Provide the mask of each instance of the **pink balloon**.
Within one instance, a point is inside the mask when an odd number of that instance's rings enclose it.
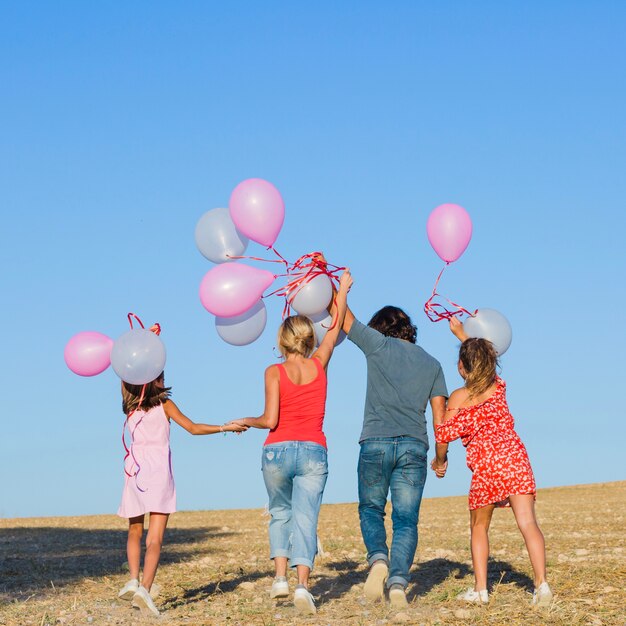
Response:
[[[275,277],[271,272],[235,262],[214,266],[204,277],[201,283],[199,293],[202,304],[211,313],[219,317],[231,317],[243,314],[257,303],[267,288],[273,282]]]
[[[427,231],[429,242],[439,256],[448,263],[455,261],[461,256],[469,244],[472,233],[472,223],[469,215],[463,207],[455,204],[442,204],[432,211],[427,222]]]
[[[110,359],[111,350],[113,345],[113,340],[105,335],[98,332],[90,331],[85,331],[75,335],[67,342],[64,352],[64,358],[67,365],[72,372],[82,376],[93,376],[102,372],[108,368],[111,362]]]
[[[283,199],[274,185],[262,179],[253,178],[245,180],[237,185],[233,191],[230,198],[229,207],[231,218],[238,230],[248,238],[268,247],[273,245],[283,225],[285,211]]]

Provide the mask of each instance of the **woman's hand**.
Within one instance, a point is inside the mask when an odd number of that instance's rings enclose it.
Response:
[[[449,324],[451,332],[462,342],[469,338],[464,329],[463,323],[455,316],[454,316],[449,319]]]
[[[346,294],[350,289],[353,284],[353,279],[349,268],[346,268],[340,277],[339,286],[340,291],[344,291]]]
[[[226,432],[234,432],[239,433],[247,431],[249,427],[241,422],[241,420],[234,420],[227,423],[222,426],[222,430]]]
[[[447,458],[443,463],[439,463],[436,457],[431,461],[431,468],[436,474],[437,478],[443,478],[447,470],[448,463]]]

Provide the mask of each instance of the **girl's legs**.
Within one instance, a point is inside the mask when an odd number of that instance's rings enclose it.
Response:
[[[510,495],[509,500],[518,526],[523,536],[529,555],[535,578],[535,588],[538,588],[546,579],[546,570],[545,541],[542,533],[537,523],[535,515],[534,495]]]
[[[139,579],[141,543],[144,527],[144,515],[129,518],[129,526],[127,542],[127,555],[130,575],[131,579]]]
[[[490,523],[495,505],[489,505],[476,509],[470,511],[471,547],[472,560],[475,578],[475,591],[487,590],[487,567],[489,552],[489,543],[488,532]]]
[[[141,585],[148,591],[150,590],[158,567],[165,530],[168,522],[169,514],[150,512],[149,524],[146,542],[146,551],[144,561],[144,567]]]

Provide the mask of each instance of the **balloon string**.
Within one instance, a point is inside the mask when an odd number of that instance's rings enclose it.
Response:
[[[142,329],[146,329],[140,318],[136,314],[129,312],[127,317],[128,317],[129,322],[131,330],[133,329],[133,318],[137,320]],[[161,334],[161,327],[159,323],[155,323],[148,329],[152,332],[158,336]]]
[[[129,421],[131,417],[136,411],[141,409],[141,406],[144,399],[147,383],[142,386],[141,393],[138,402],[137,407],[129,412],[124,422],[122,434],[122,441],[125,452],[123,461],[125,474],[130,478],[134,477],[136,486],[139,491],[144,492],[147,490],[141,488],[138,483],[138,476],[141,470],[141,466],[135,457],[133,448],[134,444],[134,433],[143,420],[143,414],[132,430]],[[129,312],[127,316],[132,331],[134,318],[142,328],[146,329],[141,320],[136,314]],[[159,323],[154,323],[149,330],[159,336],[161,333],[161,327]],[[136,471],[131,475],[126,468],[126,460],[130,457],[132,461],[131,471],[136,466]],[[130,448],[127,445],[125,439],[125,433],[127,426],[129,431],[131,439]]]
[[[129,312],[127,317],[130,325],[130,328],[133,329],[133,318],[138,322],[142,329],[145,328],[144,325],[139,317],[135,314],[131,312]]]
[[[268,297],[274,295],[285,298],[285,303],[282,315],[283,319],[291,314],[291,303],[299,290],[305,285],[318,276],[323,275],[328,276],[332,283],[340,284],[337,274],[346,268],[333,265],[323,260],[322,252],[312,252],[302,256],[292,264],[287,266],[287,274],[281,275],[290,278],[285,286],[279,288],[271,292],[263,297]]]
[[[447,261],[440,272],[434,285],[431,297],[427,301],[424,306],[424,311],[428,318],[433,322],[438,322],[442,320],[449,320],[453,317],[465,314],[472,317],[476,314],[476,310],[473,314],[460,305],[453,302],[441,294],[437,293],[437,288],[444,271],[449,264]],[[451,305],[457,310],[448,310],[445,306],[440,303],[432,301],[438,296],[443,298]]]
[[[285,298],[285,303],[282,314],[283,319],[291,314],[291,302],[296,293],[305,285],[319,275],[327,275],[331,281],[338,287],[339,283],[338,273],[346,269],[344,267],[336,266],[322,260],[323,256],[321,252],[314,252],[303,255],[293,263],[289,263],[272,245],[266,249],[274,252],[279,259],[268,259],[250,256],[235,256],[227,255],[230,260],[250,260],[273,263],[280,263],[285,265],[285,274],[274,274],[274,279],[285,277],[289,279],[285,285],[261,297],[266,298],[274,295]],[[333,322],[331,329],[335,327]]]
[[[236,260],[253,260],[263,262],[284,264],[287,272],[289,267],[289,262],[272,246],[268,246],[267,249],[273,251],[279,259],[267,259],[259,257],[247,256],[240,256],[226,255],[229,259]]]
[[[130,478],[134,478],[137,489],[142,492],[146,492],[138,485],[138,477],[141,467],[134,454],[133,445],[134,447],[134,433],[137,428],[143,419],[143,415],[132,430],[129,421],[132,415],[138,410],[140,410],[145,394],[147,384],[143,384],[137,407],[129,412],[124,422],[122,434],[122,441],[125,452],[125,455],[123,461],[125,474]],[[135,465],[137,470],[132,474],[127,471],[126,466],[126,460],[130,457],[132,462],[131,471]],[[127,445],[125,439],[125,433],[127,426],[129,431],[131,439],[130,448]]]

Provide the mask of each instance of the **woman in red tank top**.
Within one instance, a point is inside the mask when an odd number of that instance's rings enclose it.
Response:
[[[309,576],[317,550],[317,522],[327,475],[326,439],[323,430],[327,384],[326,370],[346,314],[348,292],[352,284],[351,274],[347,269],[342,275],[333,310],[333,324],[315,351],[315,332],[311,319],[300,315],[288,317],[281,324],[278,334],[278,345],[284,360],[281,364],[269,366],[265,372],[265,410],[261,416],[235,420],[239,425],[271,430],[263,447],[262,468],[269,499],[270,522],[269,526],[270,558],[274,560],[275,578],[270,594],[271,598],[288,597],[287,564],[297,570],[298,583],[294,593],[294,604],[301,613],[310,614],[316,613],[314,601],[308,590]]]

